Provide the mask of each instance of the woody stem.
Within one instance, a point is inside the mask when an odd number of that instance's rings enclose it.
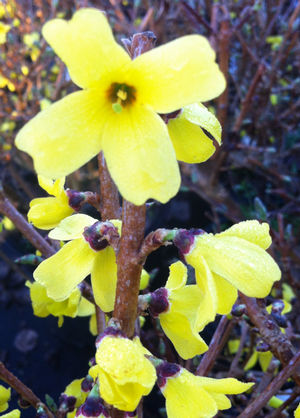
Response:
[[[129,202],[124,200],[122,215],[122,232],[119,249],[117,256],[118,276],[115,304],[113,316],[119,321],[123,332],[129,337],[133,337],[135,321],[137,314],[138,297],[139,293],[140,277],[142,269],[142,263],[139,254],[140,249],[143,242],[146,216],[146,205],[136,206]]]

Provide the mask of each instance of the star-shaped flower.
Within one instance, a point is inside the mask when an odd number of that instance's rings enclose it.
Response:
[[[111,175],[123,197],[137,205],[141,205],[149,198],[154,198],[164,203],[177,193],[180,183],[180,176],[174,148],[166,125],[159,115],[172,112],[194,103],[210,100],[221,94],[225,87],[225,80],[215,61],[215,54],[205,38],[196,34],[183,37],[147,52],[132,60],[125,50],[115,42],[104,13],[95,9],[80,9],[69,22],[54,18],[43,27],[43,36],[67,66],[72,79],[82,90],[69,95],[41,112],[20,131],[15,144],[22,150],[27,152],[33,157],[35,168],[38,173],[50,178],[60,178],[79,168],[102,150]],[[186,141],[186,147],[195,148],[194,140]]]

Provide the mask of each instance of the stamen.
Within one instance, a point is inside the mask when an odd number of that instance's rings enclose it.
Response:
[[[117,97],[123,101],[125,101],[127,98],[127,92],[121,89],[119,89],[117,93]]]

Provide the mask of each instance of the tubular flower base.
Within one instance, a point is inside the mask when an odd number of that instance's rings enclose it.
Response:
[[[209,138],[201,128],[203,128],[211,134],[220,146],[222,129],[220,124],[216,117],[203,105],[200,103],[196,103],[183,108],[176,118],[169,119],[167,126],[176,154],[176,159],[189,163],[198,163],[203,162],[210,158],[216,150],[212,140]]]
[[[41,112],[20,131],[16,140],[17,147],[31,155],[37,172],[49,178],[58,178],[69,174],[87,162],[102,150],[110,173],[124,199],[141,206],[148,198],[154,198],[164,203],[177,193],[180,183],[180,176],[175,153],[166,125],[158,114],[169,113],[197,102],[207,101],[220,95],[225,87],[225,80],[215,61],[215,54],[206,39],[199,35],[186,36],[149,51],[132,60],[124,49],[116,43],[104,13],[95,9],[83,8],[76,12],[71,20],[53,19],[43,27],[43,36],[67,66],[72,79],[82,90],[69,95]],[[198,147],[199,137],[187,141],[185,147]]]
[[[280,280],[281,272],[274,260],[265,250],[271,245],[271,238],[269,234],[269,226],[265,223],[261,224],[257,221],[252,220],[239,223],[221,233],[215,235],[204,233],[199,231],[179,233],[174,241],[184,257],[187,263],[194,267],[198,285],[202,289],[211,309],[220,314],[229,314],[237,297],[237,289],[249,297],[265,298],[269,293],[274,282]]]
[[[78,284],[91,274],[91,278],[95,301],[104,312],[108,312],[113,310],[117,277],[117,270],[116,259],[114,251],[97,231],[100,222],[90,216],[82,214],[76,214],[72,216],[64,219],[57,227],[49,233],[49,237],[60,240],[71,240],[60,249],[56,254],[42,262],[34,272],[34,276],[35,280],[47,289],[47,295],[56,301],[62,301],[68,298],[74,290]],[[121,222],[117,220],[112,221],[116,227],[120,227]]]
[[[150,354],[141,344],[137,337],[132,340],[123,337],[121,333],[109,327],[98,339],[96,357],[96,365],[91,368],[89,373],[94,379],[98,376],[100,387],[100,396],[108,403],[121,410],[131,412],[135,410],[142,397],[149,394],[155,384],[156,378],[156,374],[155,369],[151,362],[145,357],[145,354]]]
[[[178,365],[165,362],[162,362],[157,368],[158,380],[158,384],[166,400],[167,418],[207,418],[214,417],[218,411],[231,408],[231,403],[226,395],[243,393],[253,386],[253,383],[243,383],[233,378],[218,379],[196,376],[186,370]]]
[[[30,209],[28,213],[28,221],[38,228],[47,230],[55,227],[65,218],[71,215],[74,211],[69,205],[69,200],[64,188],[65,178],[60,178],[54,182],[42,176],[38,176],[39,185],[49,194],[55,197],[34,198],[30,203]]]
[[[191,358],[206,351],[208,348],[205,342],[200,336],[196,327],[196,321],[199,309],[203,315],[205,312],[202,308],[203,293],[197,285],[186,285],[187,277],[187,270],[183,263],[179,261],[170,266],[170,274],[167,282],[165,288],[161,288],[152,293],[149,305],[152,315],[159,317],[160,323],[166,335],[172,342],[179,355],[184,359]],[[208,322],[214,320],[208,310]]]

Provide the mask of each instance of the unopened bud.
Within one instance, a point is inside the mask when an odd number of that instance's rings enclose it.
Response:
[[[149,309],[151,314],[154,318],[158,316],[160,314],[167,311],[169,309],[168,294],[168,290],[165,288],[160,288],[151,293],[151,297],[149,303]]]
[[[256,351],[261,352],[266,352],[270,350],[270,346],[265,341],[261,340],[260,340],[257,345],[256,347]]]
[[[246,309],[246,305],[244,304],[234,304],[232,308],[231,314],[234,316],[239,317],[241,317],[244,313],[245,315]]]

